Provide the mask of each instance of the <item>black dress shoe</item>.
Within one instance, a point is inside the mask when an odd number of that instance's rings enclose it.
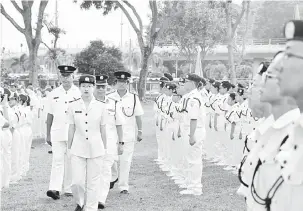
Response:
[[[83,209],[83,207],[79,207],[81,206],[77,204],[77,206],[75,210],[73,211],[82,211]]]
[[[127,194],[130,193],[126,190],[123,190],[119,193],[123,194]]]
[[[98,203],[98,209],[104,209],[105,207],[105,205],[103,203],[99,202]]]
[[[59,191],[52,190],[48,190],[47,192],[47,196],[50,197],[55,200],[60,199]]]
[[[110,189],[114,188],[115,183],[118,181],[118,177],[115,181],[111,182],[110,183]]]

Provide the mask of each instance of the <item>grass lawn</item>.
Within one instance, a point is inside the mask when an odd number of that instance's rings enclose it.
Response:
[[[121,195],[116,188],[110,191],[106,209],[108,211],[241,211],[245,210],[244,200],[235,193],[239,185],[237,177],[230,173],[225,171],[220,167],[204,162],[203,176],[202,180],[203,184],[203,196],[183,196],[179,194],[179,189],[158,167],[153,161],[156,157],[157,152],[157,148],[153,118],[153,113],[151,104],[144,105],[145,114],[143,120],[143,130],[144,138],[141,143],[136,143],[134,156],[130,176],[130,195]],[[62,196],[60,200],[55,201],[45,196],[48,189],[51,166],[51,160],[52,156],[46,152],[51,148],[40,140],[33,141],[33,148],[31,153],[30,168],[29,174],[17,184],[11,185],[9,189],[2,190],[1,194],[1,211],[73,211],[76,207],[71,198]]]

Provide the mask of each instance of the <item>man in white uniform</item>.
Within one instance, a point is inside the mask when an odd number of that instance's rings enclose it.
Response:
[[[53,154],[52,167],[49,188],[47,195],[55,200],[60,198],[59,192],[63,191],[67,196],[71,196],[71,178],[70,159],[67,153],[68,128],[69,124],[68,125],[67,111],[69,103],[81,97],[81,93],[77,87],[72,84],[73,78],[72,73],[77,69],[74,67],[61,65],[63,66],[57,66],[61,74],[60,80],[62,81],[62,85],[55,89],[50,93],[48,97],[47,116],[47,141],[52,147]]]
[[[142,106],[137,95],[133,93],[130,93],[127,89],[128,84],[128,80],[131,76],[131,74],[127,72],[121,71],[113,73],[117,80],[116,85],[117,91],[113,92],[107,96],[121,102],[122,110],[125,117],[125,124],[123,128],[123,137],[124,141],[123,154],[119,156],[119,181],[118,185],[120,190],[122,194],[128,194],[129,184],[128,185],[129,177],[129,173],[133,155],[135,142],[136,126],[137,124],[138,132],[137,141],[142,141],[142,121],[141,117],[144,113]]]

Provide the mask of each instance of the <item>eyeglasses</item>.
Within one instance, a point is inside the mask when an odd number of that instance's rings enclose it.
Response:
[[[277,75],[267,72],[266,72],[262,74],[262,83],[266,83],[268,79],[276,79],[277,77]]]

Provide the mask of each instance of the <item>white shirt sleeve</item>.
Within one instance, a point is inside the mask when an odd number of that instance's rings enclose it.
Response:
[[[195,120],[199,117],[198,116],[197,114],[199,114],[200,110],[200,103],[197,99],[191,98],[188,103],[188,114],[190,118],[190,119]]]
[[[106,125],[107,116],[108,114],[106,110],[105,103],[102,108],[102,111],[100,124],[101,126]]]
[[[135,96],[136,100],[136,104],[134,112],[135,117],[136,116],[142,116],[144,113],[141,103],[137,95]]]
[[[68,108],[67,115],[68,119],[68,123],[71,124],[75,124],[74,117],[74,113],[71,105],[69,105]]]
[[[0,127],[2,128],[5,124],[5,123],[9,122],[1,115],[0,116]]]
[[[53,110],[51,104],[52,106],[52,99],[53,95],[51,94],[50,93],[47,97],[47,99],[45,101],[45,112],[51,114],[53,114]]]

